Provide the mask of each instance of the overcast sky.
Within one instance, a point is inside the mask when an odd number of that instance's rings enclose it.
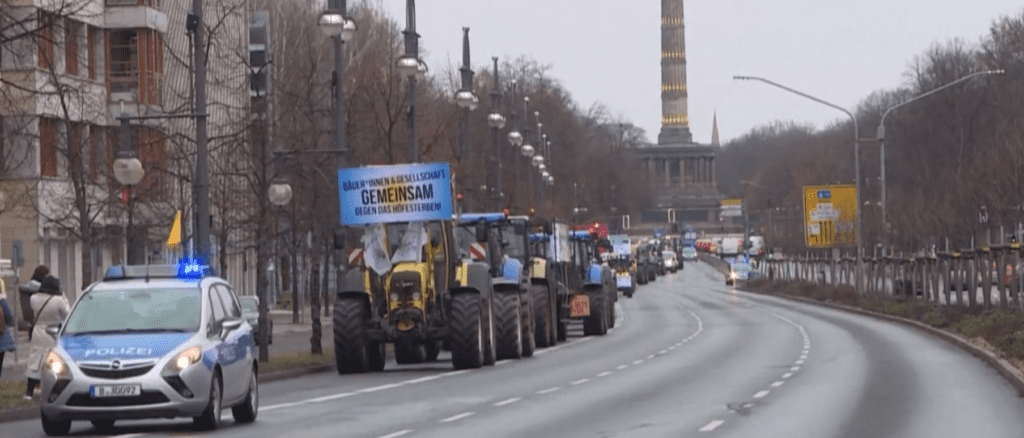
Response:
[[[817,128],[847,117],[842,113],[762,83],[731,80],[734,75],[761,76],[851,110],[864,98],[877,89],[891,89],[902,84],[910,61],[933,44],[959,37],[973,44],[980,40],[997,17],[1020,14],[1024,5],[1018,0],[869,0],[847,1],[807,0],[687,0],[685,6],[690,121],[695,142],[710,143],[713,112],[717,111],[722,144],[774,119],[813,123]],[[444,65],[461,63],[461,27],[470,26],[472,60],[475,70],[490,64],[490,57],[513,58],[524,54],[552,67],[550,74],[558,79],[584,109],[599,101],[647,131],[648,139],[655,142],[660,128],[660,0],[420,0],[417,4],[417,27],[432,72],[444,71]],[[404,29],[406,0],[380,0]]]

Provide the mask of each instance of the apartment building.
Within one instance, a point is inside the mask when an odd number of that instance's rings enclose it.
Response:
[[[0,191],[4,196],[0,214],[0,258],[11,258],[16,241],[23,249],[24,266],[17,273],[23,282],[37,263],[47,264],[61,278],[67,290],[76,297],[90,274],[94,281],[108,265],[124,261],[153,262],[174,258],[176,251],[164,245],[176,211],[182,211],[184,218],[194,218],[192,189],[195,162],[194,119],[179,116],[193,114],[192,31],[191,0],[0,0],[0,27],[7,42],[0,49]],[[212,202],[214,216],[225,211],[220,200],[245,197],[230,176],[221,178],[227,163],[235,174],[246,165],[236,146],[244,143],[250,100],[248,88],[248,12],[246,0],[207,0],[203,2],[207,30],[207,94],[211,183],[218,191]],[[120,143],[119,116],[152,116],[131,122],[131,150],[143,163],[146,175],[137,187],[121,187],[110,171]],[[186,219],[186,232],[193,227]]]

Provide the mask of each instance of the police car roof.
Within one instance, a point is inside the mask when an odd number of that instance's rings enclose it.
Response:
[[[484,222],[489,223],[504,221],[509,218],[503,213],[500,212],[496,213],[463,213],[458,218],[458,224],[468,224]]]

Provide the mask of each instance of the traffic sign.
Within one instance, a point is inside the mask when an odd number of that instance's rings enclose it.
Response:
[[[855,224],[858,213],[856,187],[853,185],[826,185],[822,186],[804,186],[804,198],[805,240],[807,248],[832,248],[837,246],[852,245],[856,242]]]

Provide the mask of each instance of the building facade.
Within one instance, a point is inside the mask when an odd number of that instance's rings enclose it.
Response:
[[[175,251],[164,246],[176,210],[191,218],[195,158],[194,119],[175,117],[193,113],[192,35],[189,31],[191,0],[0,0],[0,25],[6,42],[1,55],[0,72],[5,80],[0,92],[1,141],[0,190],[5,200],[0,216],[0,257],[11,258],[15,241],[21,246],[24,265],[16,274],[23,282],[37,263],[49,265],[73,299],[89,279],[96,280],[110,264],[125,262],[146,263],[173,259]],[[231,148],[229,143],[242,140],[233,135],[247,119],[249,100],[247,58],[248,15],[245,0],[203,1],[209,32],[207,79],[211,163]],[[146,174],[139,186],[123,187],[113,178],[112,164],[120,145],[119,116],[150,118],[132,121],[130,149],[143,163]]]

